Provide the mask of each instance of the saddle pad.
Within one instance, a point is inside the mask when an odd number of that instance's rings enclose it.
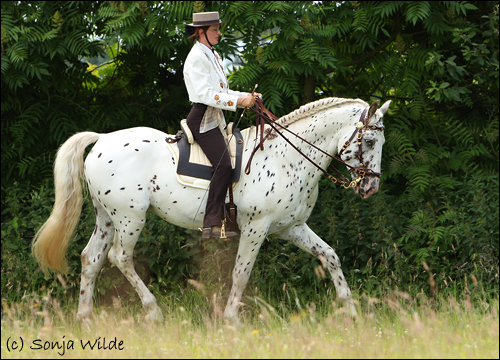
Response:
[[[190,144],[185,133],[180,133],[181,137],[176,146],[170,143],[168,144],[178,163],[177,170],[177,178],[180,183],[184,185],[206,189],[209,185],[212,174],[212,165],[197,142]],[[242,165],[242,155],[244,140],[242,135],[239,129],[234,129],[232,135],[228,135],[230,142],[230,156],[233,169],[231,175],[231,182],[235,182],[239,181]]]

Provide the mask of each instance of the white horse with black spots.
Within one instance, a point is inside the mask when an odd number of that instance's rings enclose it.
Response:
[[[176,160],[165,142],[168,135],[152,128],[138,127],[105,134],[86,132],[75,134],[60,147],[54,165],[55,187],[55,203],[51,215],[35,236],[32,250],[43,271],[67,272],[65,254],[79,219],[83,201],[81,179],[86,180],[96,213],[96,226],[89,242],[81,254],[82,271],[78,317],[84,319],[91,316],[93,307],[93,294],[96,277],[107,257],[126,277],[138,293],[150,320],[162,320],[163,316],[155,298],[134,270],[133,252],[146,219],[148,209],[168,222],[184,228],[202,227],[203,213],[197,210],[205,208],[204,190],[180,184],[176,177]],[[242,174],[240,180],[234,187],[234,201],[238,209],[237,222],[241,230],[231,292],[224,313],[225,319],[237,321],[240,302],[261,245],[268,234],[287,240],[320,259],[330,272],[338,296],[352,315],[356,313],[350,290],[342,272],[339,258],[332,247],[313,232],[306,223],[316,202],[321,171],[301,155],[280,136],[265,141],[265,151],[258,150],[252,160],[252,170],[249,175]],[[276,121],[329,154],[341,153],[342,160],[354,167],[359,166],[361,150],[365,168],[379,173],[384,139],[382,119],[388,109],[390,100],[377,110],[377,102],[370,106],[362,100],[327,98],[305,105]],[[327,169],[332,159],[301,140],[293,139],[294,145],[323,169]],[[379,177],[367,175],[356,183],[355,191],[365,199],[378,191]],[[365,128],[361,143],[347,142],[356,129],[362,111],[369,108],[365,122],[377,130]],[[244,148],[243,165],[247,162],[256,142],[248,141]],[[95,143],[84,164],[83,157],[86,146]],[[250,140],[255,136],[255,127],[243,130],[250,132]],[[352,178],[360,178],[357,171],[352,171]]]

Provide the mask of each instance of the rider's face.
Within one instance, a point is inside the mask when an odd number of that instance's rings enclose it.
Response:
[[[210,43],[213,45],[217,44],[218,42],[219,37],[221,33],[220,30],[220,25],[216,24],[217,25],[211,25],[207,31],[206,30],[206,34]],[[203,34],[202,30],[199,34]],[[203,36],[205,35],[200,35]]]

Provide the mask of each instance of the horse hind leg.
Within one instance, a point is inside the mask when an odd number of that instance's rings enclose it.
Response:
[[[133,251],[145,222],[146,213],[144,212],[141,219],[137,219],[137,214],[132,214],[123,217],[122,221],[117,225],[115,241],[107,256],[111,262],[118,267],[137,292],[147,313],[146,319],[154,321],[163,321],[163,314],[158,306],[155,298],[138,275],[135,270],[133,262]]]
[[[337,293],[337,298],[342,301],[349,315],[356,317],[357,312],[352,299],[351,292],[343,274],[340,261],[334,250],[308,227],[304,222],[290,227],[275,235],[294,244],[303,250],[313,255],[321,260],[322,264],[328,268]]]
[[[96,225],[89,242],[81,254],[82,271],[81,275],[80,296],[77,317],[81,320],[91,317],[93,308],[93,295],[96,277],[100,270],[113,243],[113,238],[115,233],[115,229],[112,220],[101,205],[92,197],[96,214]]]

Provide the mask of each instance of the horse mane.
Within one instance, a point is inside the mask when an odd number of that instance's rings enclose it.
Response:
[[[315,101],[302,106],[299,109],[295,110],[287,115],[283,116],[276,121],[283,126],[287,126],[305,117],[307,117],[320,111],[332,107],[337,107],[342,106],[349,103],[356,103],[366,107],[370,105],[363,100],[357,99],[335,98],[331,98],[326,98]]]

